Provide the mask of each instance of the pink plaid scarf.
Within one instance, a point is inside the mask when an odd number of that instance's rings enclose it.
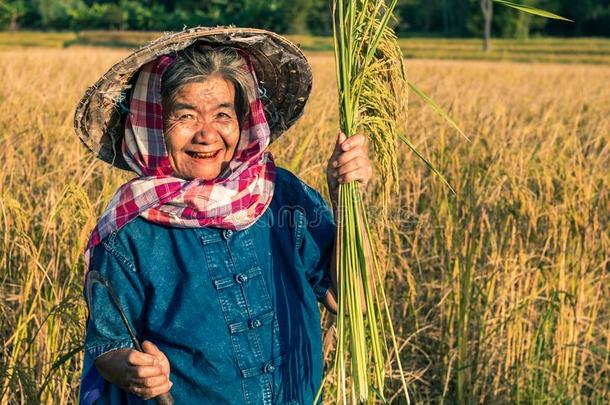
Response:
[[[156,60],[145,65],[141,69],[131,97],[130,110],[125,123],[125,134],[122,146],[123,156],[129,165],[139,176],[120,187],[91,234],[85,254],[88,269],[93,248],[112,232],[120,229],[129,222],[139,216],[155,223],[182,228],[211,227],[239,230],[249,227],[262,215],[270,203],[273,195],[275,176],[275,165],[271,154],[264,151],[270,142],[270,131],[264,113],[263,106],[256,91],[254,99],[249,100],[250,110],[247,122],[242,125],[240,137],[234,157],[218,177],[212,180],[193,179],[185,180],[173,176],[164,140],[161,89],[161,80],[163,73],[175,59],[171,56],[161,56]],[[248,66],[254,83],[258,83],[249,61]]]

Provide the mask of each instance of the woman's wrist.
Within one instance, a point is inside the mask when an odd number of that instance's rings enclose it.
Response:
[[[116,385],[121,385],[120,383],[122,379],[121,374],[122,363],[121,359],[126,356],[127,352],[134,349],[128,348],[121,348],[119,349],[111,350],[97,357],[95,361],[95,365],[101,376],[108,381]]]

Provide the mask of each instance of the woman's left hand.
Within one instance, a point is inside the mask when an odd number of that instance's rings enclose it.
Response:
[[[339,184],[347,183],[353,181],[359,181],[362,190],[371,179],[373,172],[371,162],[368,156],[368,148],[366,138],[362,135],[356,135],[352,136],[348,139],[342,132],[339,131],[334,151],[327,164],[327,180],[331,199],[335,207],[338,200],[338,194]]]

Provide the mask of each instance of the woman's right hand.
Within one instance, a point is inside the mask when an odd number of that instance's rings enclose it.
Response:
[[[144,341],[142,345],[143,353],[133,349],[119,349],[108,352],[98,357],[95,362],[95,366],[104,378],[122,389],[146,399],[150,399],[169,391],[173,384],[170,380],[170,366],[167,358],[151,341]]]

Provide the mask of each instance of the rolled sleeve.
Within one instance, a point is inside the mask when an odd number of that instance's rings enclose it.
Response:
[[[88,355],[94,360],[100,356],[108,352],[124,348],[133,348],[133,344],[131,340],[125,340],[121,341],[116,341],[111,343],[99,345],[86,345],[85,349]]]

